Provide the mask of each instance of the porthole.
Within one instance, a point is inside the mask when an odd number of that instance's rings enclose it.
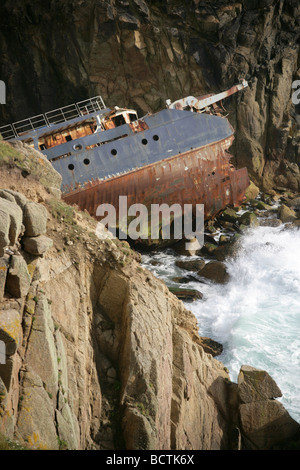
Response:
[[[83,160],[83,162],[85,165],[89,165],[90,164],[90,160],[86,158],[86,159]]]
[[[69,164],[68,167],[69,170],[74,170],[74,165],[73,164]]]
[[[73,147],[74,150],[77,151],[82,149],[82,145],[80,144],[75,144]]]
[[[142,138],[142,143],[143,145],[147,145],[148,141],[148,140],[144,138],[143,140]]]
[[[159,140],[159,136],[157,135],[153,135],[153,139],[154,141],[158,141]]]
[[[111,152],[112,155],[115,156],[117,155],[117,150],[116,149],[112,149]]]

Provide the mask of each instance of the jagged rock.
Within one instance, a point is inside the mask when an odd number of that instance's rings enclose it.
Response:
[[[270,376],[266,371],[260,370],[250,366],[245,365],[241,367],[238,378],[238,391],[240,399],[243,403],[247,403],[251,402],[276,398],[282,396],[281,392],[275,381]]]
[[[24,237],[22,241],[24,246],[25,251],[31,254],[38,256],[42,255],[52,247],[53,243],[52,239],[44,235],[39,235],[41,236],[33,237]]]
[[[198,273],[199,276],[204,277],[215,282],[220,283],[224,283],[228,282],[229,278],[229,274],[227,272],[226,267],[223,262],[217,261],[209,261]]]
[[[29,202],[25,206],[24,213],[25,236],[30,237],[35,237],[46,233],[47,219],[47,211],[45,207],[41,204],[33,202]]]
[[[284,223],[292,222],[296,220],[297,218],[295,212],[296,211],[294,211],[284,204],[282,204],[279,209],[278,214],[279,219]]]
[[[5,343],[6,355],[9,356],[13,355],[16,352],[22,336],[21,320],[20,315],[16,310],[0,310],[0,341],[3,341]]]
[[[7,276],[6,284],[5,288],[7,292],[16,298],[22,298],[26,296],[29,290],[30,285],[31,281],[30,275],[28,271],[27,265],[23,257],[19,255],[13,255],[11,258],[10,264]]]

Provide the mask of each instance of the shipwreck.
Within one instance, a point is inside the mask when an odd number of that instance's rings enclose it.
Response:
[[[128,205],[139,203],[149,207],[153,204],[204,204],[205,218],[210,218],[229,205],[237,206],[243,202],[246,188],[250,185],[247,168],[236,169],[232,164],[229,151],[234,139],[234,130],[223,111],[222,100],[246,88],[249,84],[243,79],[240,83],[221,93],[197,97],[190,96],[171,103],[168,99],[164,110],[138,118],[136,110],[116,107],[112,109],[106,107],[101,96],[96,97],[38,115],[0,128],[3,139],[9,141],[21,141],[43,153],[62,177],[62,197],[69,204],[75,204],[82,210],[86,210],[95,218],[98,205],[111,204],[118,209],[119,196],[127,196]]]

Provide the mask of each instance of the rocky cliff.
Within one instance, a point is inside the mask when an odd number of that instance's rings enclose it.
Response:
[[[165,99],[174,100],[191,94],[200,95],[229,88],[241,78],[249,79],[250,87],[239,96],[235,96],[226,102],[230,119],[236,130],[236,140],[232,150],[237,166],[247,166],[253,180],[262,187],[287,187],[299,191],[299,109],[292,104],[292,82],[299,78],[299,57],[300,9],[298,0],[244,0],[240,1],[222,0],[211,2],[200,0],[167,0],[163,2],[155,0],[69,0],[62,3],[55,0],[37,3],[32,0],[3,0],[0,7],[0,77],[7,84],[7,103],[0,111],[2,125],[100,94],[108,106],[128,106],[138,108],[140,115],[165,107]]]
[[[35,449],[169,449],[178,450],[261,449],[299,447],[299,426],[275,398],[282,394],[266,372],[242,367],[238,384],[232,383],[222,363],[206,351],[207,340],[199,337],[196,319],[168,289],[165,284],[141,267],[138,254],[131,250],[126,242],[112,239],[98,228],[95,221],[89,215],[63,203],[59,197],[60,177],[43,155],[21,144],[13,145],[0,142],[0,396],[0,435],[16,440],[23,446]]]

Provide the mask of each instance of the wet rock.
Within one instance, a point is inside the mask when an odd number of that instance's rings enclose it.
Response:
[[[53,243],[52,239],[44,235],[39,235],[41,236],[33,237],[24,237],[22,241],[24,246],[24,250],[29,253],[34,255],[39,256],[43,254],[49,250],[52,247]]]
[[[277,227],[281,225],[282,225],[282,221],[280,219],[274,218],[276,219],[261,219],[259,220],[259,224],[260,226],[271,227]]]
[[[224,211],[223,211],[220,217],[220,221],[225,221],[233,223],[236,223],[238,219],[238,216],[235,210],[230,208],[228,208]]]
[[[199,276],[204,277],[217,283],[223,283],[221,284],[228,282],[229,278],[229,274],[227,272],[225,264],[219,261],[209,261],[198,273]]]
[[[203,294],[200,292],[194,289],[185,289],[174,287],[169,287],[169,289],[178,299],[186,301],[191,301],[200,300],[203,298]]]
[[[180,268],[185,270],[198,272],[200,270],[205,266],[205,261],[201,259],[197,260],[177,260],[175,261],[175,265]]]
[[[7,292],[16,298],[21,298],[26,296],[29,290],[31,279],[28,270],[27,265],[23,257],[14,254],[11,258],[9,270],[7,275],[7,279],[5,288]]]
[[[248,187],[245,192],[246,200],[249,201],[254,199],[258,196],[260,191],[258,187],[251,181],[250,180],[250,184]]]
[[[279,209],[278,214],[279,219],[284,223],[291,222],[292,222],[297,219],[295,212],[286,205],[284,204],[282,204]]]
[[[173,281],[180,284],[186,284],[194,280],[196,279],[192,278],[192,276],[184,276],[186,277],[182,276],[184,277],[173,277],[172,280]]]
[[[205,352],[212,355],[214,357],[218,356],[219,355],[223,352],[223,348],[222,344],[215,341],[210,338],[204,337],[200,337],[200,342]]]
[[[25,232],[25,236],[30,237],[35,237],[46,233],[47,219],[47,212],[46,208],[42,205],[34,202],[28,202],[24,209],[24,218]]]
[[[240,226],[243,225],[245,225],[249,227],[254,227],[259,225],[259,223],[257,217],[253,212],[248,211],[239,217],[239,222]]]
[[[194,238],[190,240],[183,239],[178,242],[172,247],[176,253],[186,256],[192,256],[196,255],[200,248],[201,248],[197,239],[195,238]]]

